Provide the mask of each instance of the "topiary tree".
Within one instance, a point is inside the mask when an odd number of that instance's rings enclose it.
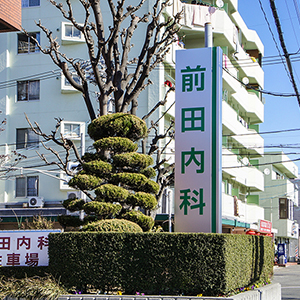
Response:
[[[92,122],[88,128],[88,133],[95,142],[93,144],[95,151],[91,153],[86,153],[82,158],[79,172],[69,181],[69,185],[84,192],[88,197],[90,201],[86,202],[81,199],[69,199],[64,202],[64,206],[72,212],[80,210],[84,210],[86,216],[82,230],[109,231],[148,231],[154,226],[154,220],[148,213],[157,206],[157,201],[155,195],[159,190],[159,185],[151,179],[155,175],[155,171],[150,167],[153,163],[152,157],[148,155],[142,154],[136,152],[138,147],[135,142],[140,139],[145,137],[147,133],[147,128],[145,122],[133,115],[121,113],[102,116]],[[61,218],[62,225],[66,226],[66,219]],[[134,227],[131,222],[135,223]]]

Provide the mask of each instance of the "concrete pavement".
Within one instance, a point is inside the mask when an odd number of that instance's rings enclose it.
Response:
[[[285,267],[281,267],[275,266],[274,269],[274,276],[272,282],[273,283],[279,283],[281,284],[281,288],[282,300],[291,300],[300,299],[300,266],[296,263],[288,263]]]

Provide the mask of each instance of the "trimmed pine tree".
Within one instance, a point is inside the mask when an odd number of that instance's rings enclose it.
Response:
[[[82,157],[83,163],[80,167],[80,171],[70,180],[69,185],[82,191],[88,192],[89,199],[86,203],[83,199],[69,199],[64,201],[63,205],[72,212],[82,210],[86,213],[83,223],[82,231],[126,231],[134,232],[151,230],[154,224],[153,218],[149,216],[149,212],[157,207],[157,202],[155,195],[159,189],[159,185],[150,178],[156,177],[154,169],[150,167],[153,163],[152,157],[148,155],[137,153],[137,141],[147,135],[147,128],[145,122],[139,118],[133,115],[121,113],[113,114],[102,116],[92,122],[88,127],[88,134],[95,142],[93,143],[94,149],[94,153],[87,153]],[[79,222],[68,216],[61,216],[59,219],[63,226],[70,226],[74,220],[77,227]]]

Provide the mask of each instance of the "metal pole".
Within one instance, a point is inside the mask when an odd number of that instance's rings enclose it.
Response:
[[[172,218],[171,203],[171,198],[170,196],[171,192],[169,189],[166,194],[167,194],[168,200],[169,212],[168,210],[169,216],[169,232],[172,232]]]
[[[213,47],[213,41],[212,24],[210,22],[206,22],[208,23],[205,23],[205,47]]]

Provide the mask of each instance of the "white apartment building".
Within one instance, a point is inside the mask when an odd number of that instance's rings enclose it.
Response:
[[[138,114],[141,117],[154,106],[157,101],[163,99],[166,89],[166,82],[174,84],[175,50],[204,47],[204,25],[209,21],[212,25],[214,46],[220,46],[223,51],[223,86],[222,121],[223,126],[222,171],[222,200],[223,232],[243,233],[248,229],[257,229],[258,220],[264,219],[264,209],[258,205],[247,203],[247,196],[252,193],[264,190],[264,173],[251,165],[252,160],[263,156],[263,139],[258,132],[258,124],[264,121],[264,107],[262,95],[256,90],[264,88],[264,74],[260,64],[264,49],[263,45],[255,31],[248,29],[238,11],[238,0],[217,1],[213,0],[199,1],[195,4],[185,1],[173,0],[173,4],[166,9],[165,16],[169,16],[183,10],[182,26],[178,34],[178,42],[174,43],[164,63],[153,71],[151,75],[152,84],[140,96]],[[40,144],[40,140],[31,131],[24,115],[25,112],[32,122],[36,121],[45,133],[49,133],[55,128],[56,122],[54,118],[63,118],[60,133],[74,140],[78,146],[87,149],[91,144],[86,132],[89,118],[82,96],[69,85],[49,57],[39,52],[33,42],[20,32],[1,35],[0,52],[0,104],[1,116],[7,119],[6,129],[0,135],[1,154],[9,154],[15,150],[27,157],[16,164],[13,171],[5,174],[6,169],[2,169],[2,177],[0,183],[0,205],[3,222],[12,222],[16,215],[22,217],[39,212],[46,216],[65,213],[60,204],[71,193],[75,192],[62,179],[66,178],[55,165],[47,166],[37,156],[36,151],[45,155],[48,161],[52,161],[56,158]],[[65,21],[58,10],[45,0],[23,0],[22,17],[22,27],[39,40],[42,46],[47,46],[47,39],[33,21],[41,19],[43,25],[53,32],[61,46],[60,50],[72,57],[87,59],[86,47],[82,37],[71,24]],[[174,107],[175,95],[171,95],[165,106],[160,108],[150,119],[156,121],[164,112],[164,117],[158,122],[161,132],[174,116]],[[158,210],[157,219],[162,221],[166,219],[169,210],[164,197]],[[142,26],[132,42],[137,45],[142,41],[144,32]],[[150,11],[154,1],[150,0],[144,4],[140,14]],[[80,8],[80,3],[74,2],[74,10],[77,18],[83,18]],[[168,152],[169,162],[174,161],[173,145],[169,145]],[[46,143],[46,147],[52,147],[63,156],[64,152],[50,143]],[[107,7],[102,9],[105,18],[110,14]],[[136,55],[138,46],[133,49],[132,56]],[[95,96],[93,106],[98,107]],[[36,208],[42,204],[44,208]]]

